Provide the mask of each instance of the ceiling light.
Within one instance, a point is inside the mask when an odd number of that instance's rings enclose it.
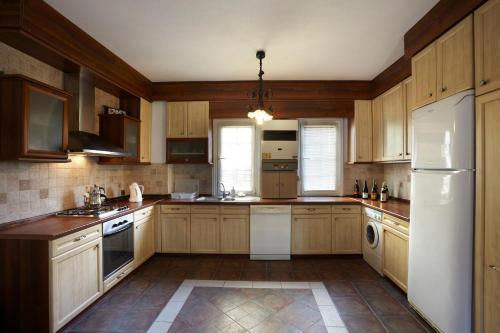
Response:
[[[269,108],[269,113],[265,110],[264,105],[264,97],[269,98],[272,94],[270,90],[265,91],[263,84],[263,78],[264,72],[262,69],[262,59],[265,58],[265,51],[259,50],[256,54],[257,59],[259,59],[260,69],[258,74],[259,78],[257,91],[251,92],[251,97],[253,98],[257,97],[257,106],[258,107],[254,108],[249,105],[248,108],[253,111],[248,112],[248,118],[254,119],[258,125],[262,125],[265,122],[273,119],[273,117],[270,113],[272,112],[272,107]]]

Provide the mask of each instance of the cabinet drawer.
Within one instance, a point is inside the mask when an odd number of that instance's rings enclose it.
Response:
[[[218,205],[191,205],[191,213],[194,214],[219,214],[220,208]]]
[[[188,205],[162,205],[161,208],[161,213],[182,214],[186,214],[190,213],[190,206]]]
[[[132,261],[126,265],[109,277],[104,281],[104,292],[108,291],[119,282],[134,270],[135,266],[134,265],[134,261]]]
[[[406,235],[409,235],[409,222],[408,222],[387,214],[384,214],[382,223]]]
[[[235,215],[233,214],[240,215],[248,215],[249,213],[249,206],[236,205],[226,206],[224,206],[224,205],[220,207],[220,213],[224,215]]]
[[[102,236],[102,224],[98,224],[94,226],[54,240],[51,243],[51,252],[50,254],[52,258],[77,247],[87,243],[98,238]]]
[[[360,214],[361,212],[361,206],[359,205],[333,205],[332,208],[332,213],[351,214]]]
[[[330,214],[331,212],[331,207],[328,205],[293,205],[292,208],[292,214]]]
[[[148,217],[152,215],[153,215],[153,206],[134,212],[134,221],[136,222],[140,220]]]

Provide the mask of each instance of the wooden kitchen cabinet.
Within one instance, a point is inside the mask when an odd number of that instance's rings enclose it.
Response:
[[[191,214],[191,222],[190,220],[191,232],[190,239],[191,246],[190,253],[220,253],[220,219],[218,214]]]
[[[20,75],[4,75],[0,79],[0,160],[14,160],[40,162],[67,162],[68,132],[68,105],[70,95],[66,92]]]
[[[151,208],[147,208],[134,214],[134,263],[135,267],[139,266],[152,256],[155,252],[154,218],[153,209]],[[135,218],[135,216],[140,216],[143,212],[145,217],[138,219]]]
[[[382,111],[381,115],[382,137],[382,160],[387,161],[402,160],[404,153],[404,134],[405,116],[403,83],[400,83],[382,95]]]
[[[191,244],[190,243],[191,238],[190,215],[188,214],[161,214],[160,218],[162,238],[162,253],[189,253]]]
[[[297,198],[297,171],[262,171],[261,176],[261,198]]]
[[[167,138],[204,138],[208,137],[209,125],[209,103],[206,101],[198,101],[194,102],[171,102],[167,103]]]
[[[140,100],[140,154],[140,163],[151,163],[151,139],[152,117],[152,104],[148,101],[142,98]]]
[[[349,134],[350,145],[350,154],[349,163],[372,162],[372,102],[369,100],[355,100],[354,109],[354,119],[350,120]]]
[[[408,274],[409,237],[409,226],[407,222],[384,215],[383,223],[382,246],[382,266],[383,273],[402,289],[407,292]]]
[[[51,317],[51,332],[57,331],[67,323],[79,313],[103,294],[102,265],[102,237],[98,238],[66,252],[50,260],[51,282],[50,280]]]
[[[362,222],[360,213],[353,214],[332,214],[332,253],[337,254],[357,254],[362,253]]]
[[[382,97],[381,95],[372,100],[372,158],[373,162],[379,162],[383,160],[382,151],[383,146],[382,121]]]
[[[140,159],[140,127],[141,120],[133,117],[122,115],[117,115],[99,114],[99,136],[106,140],[123,149],[129,154],[129,156],[123,157],[101,157],[99,161],[103,164],[116,164],[139,163]]]
[[[476,99],[476,200],[474,237],[475,251],[474,303],[475,312],[474,317],[475,327],[474,331],[488,333],[497,332],[500,325],[500,317],[497,312],[500,307],[500,244],[498,236],[500,232],[500,202],[497,188],[500,181],[500,135],[500,89],[480,96]],[[492,3],[499,3],[497,0]]]
[[[427,47],[412,58],[413,93],[415,100],[414,109],[418,108],[436,101],[437,77],[436,43],[434,42]]]
[[[475,70],[475,90],[477,96],[500,88],[500,44],[498,41],[500,34],[500,0],[490,0],[474,12],[474,16]]]
[[[292,215],[292,254],[331,254],[332,236],[332,218],[331,214],[301,214],[301,215]]]
[[[469,16],[456,25],[448,31],[436,41],[437,69],[437,100],[445,98],[465,90],[473,88],[474,84],[473,45],[473,28],[472,15]]]
[[[225,214],[220,217],[221,228],[220,239],[220,252],[228,254],[245,254],[249,253],[249,242],[250,238],[249,233],[249,214],[241,215],[237,214],[233,215],[229,214]]]
[[[412,140],[412,112],[414,103],[413,88],[413,81],[412,77],[411,77],[403,81],[404,112],[404,147],[404,160],[411,160]]]

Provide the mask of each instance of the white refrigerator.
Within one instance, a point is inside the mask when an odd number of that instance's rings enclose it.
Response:
[[[416,110],[412,115],[413,135],[409,259],[408,286],[408,299],[411,305],[435,327],[442,332],[451,333],[472,332],[473,229],[474,185],[474,90],[468,90]]]

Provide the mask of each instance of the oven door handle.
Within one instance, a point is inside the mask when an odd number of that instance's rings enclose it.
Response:
[[[102,237],[107,237],[121,232],[132,227],[133,225],[133,223],[129,223],[123,227],[112,231],[112,232],[107,233]]]

